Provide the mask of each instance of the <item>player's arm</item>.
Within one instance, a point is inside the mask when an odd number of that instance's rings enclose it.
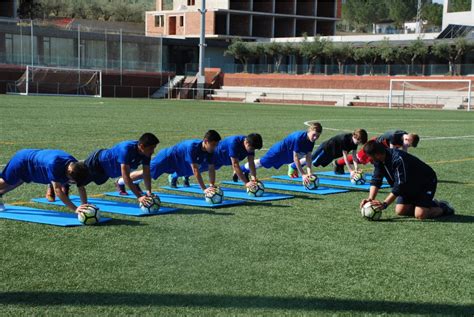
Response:
[[[360,205],[361,209],[363,205],[368,202],[374,201],[382,184],[383,178],[384,176],[381,164],[376,163],[375,165],[374,163],[374,170],[373,175],[371,180],[371,184],[368,198],[365,199],[361,201]]]
[[[358,165],[360,162],[357,156],[357,151],[355,148],[352,153],[354,169],[354,171],[358,171]]]
[[[199,170],[199,165],[195,163],[194,162],[191,166],[193,173],[200,187],[203,191],[206,191],[206,186],[204,182],[201,174]],[[210,164],[209,167],[209,173],[210,175],[211,166]],[[215,170],[213,164],[212,167],[214,170],[214,172],[215,174]]]
[[[215,184],[216,178],[216,174],[215,165],[213,164],[209,164],[208,166],[209,172],[208,170],[209,182],[211,187],[216,187]]]
[[[305,173],[304,172],[300,161],[298,156],[297,152],[293,151],[293,160],[300,175],[302,175],[303,181],[305,183],[307,183],[309,180],[309,178],[307,174]]]
[[[85,186],[77,187],[80,198],[82,204],[88,204],[88,201],[87,194]]]
[[[248,161],[251,178],[251,180],[257,181],[256,171],[255,160],[255,156],[253,155],[249,155],[248,157]],[[240,166],[239,167],[240,169]]]
[[[151,195],[152,193],[152,186],[150,169],[150,165],[143,165],[143,180],[147,193],[147,195]]]
[[[126,164],[121,164],[121,169],[122,177],[126,186],[130,189],[140,202],[146,198],[138,189],[133,182],[130,176],[130,166]]]
[[[312,164],[306,164],[307,174],[309,176],[313,175],[312,174]],[[311,152],[307,152],[305,157],[306,161],[307,162],[311,162],[312,160],[312,154]]]
[[[247,177],[246,178],[240,167],[239,161],[237,158],[233,157],[231,157],[231,161],[233,170],[234,172],[245,185],[248,186],[249,181]],[[251,167],[250,158],[249,161],[249,169],[252,170]],[[255,166],[253,160],[252,161],[254,170],[255,170]]]
[[[344,150],[342,152],[344,161],[346,166],[347,166],[348,170],[350,173],[352,175],[354,171],[353,170],[349,162],[348,157],[348,152]],[[356,157],[356,152],[354,156],[353,154],[353,160],[355,163]]]
[[[53,188],[56,195],[69,209],[75,212],[79,212],[77,210],[77,206],[73,203],[72,202],[66,193],[63,191],[61,183],[56,182],[52,181]]]
[[[378,201],[374,199],[373,201],[374,205],[375,206],[379,207],[383,210],[385,209],[394,202],[397,197],[397,196],[392,193],[390,193],[385,199],[383,202]]]

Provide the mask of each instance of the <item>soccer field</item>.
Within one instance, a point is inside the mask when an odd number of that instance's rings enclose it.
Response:
[[[152,132],[160,138],[159,150],[185,139],[201,138],[207,129],[216,129],[223,137],[235,134],[262,133],[265,146],[258,157],[274,143],[293,131],[305,128],[303,121],[320,120],[324,130],[318,144],[336,134],[364,127],[371,137],[390,129],[398,128],[421,134],[419,147],[409,151],[434,167],[439,179],[437,198],[450,200],[458,213],[454,217],[423,221],[395,216],[393,206],[388,208],[378,223],[361,219],[358,204],[368,193],[354,192],[324,196],[297,194],[295,199],[263,203],[248,203],[243,206],[214,210],[186,207],[173,214],[142,218],[113,215],[113,222],[100,226],[65,228],[1,220],[0,315],[127,315],[180,315],[187,314],[210,315],[382,315],[474,315],[474,202],[474,113],[455,111],[400,110],[222,103],[120,99],[0,96],[0,165],[4,165],[15,152],[23,148],[57,148],[66,150],[79,159],[84,159],[93,149],[109,147],[122,140],[136,139],[144,132]],[[44,196],[45,186],[25,185],[4,196],[5,202],[36,206],[28,200]],[[114,190],[113,181],[102,186],[88,185],[89,195]],[[273,175],[286,174],[286,169],[258,171],[263,180]],[[230,179],[232,174],[228,167],[217,172],[218,181]],[[165,177],[153,183],[154,189],[165,184]]]

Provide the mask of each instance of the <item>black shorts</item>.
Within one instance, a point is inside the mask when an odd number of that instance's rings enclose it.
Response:
[[[312,154],[312,162],[313,166],[317,167],[321,166],[325,167],[331,163],[334,159],[334,157],[329,153],[325,152],[323,148],[320,145],[317,150]]]
[[[109,178],[100,164],[99,159],[99,155],[102,150],[103,149],[101,149],[91,153],[88,157],[84,162],[87,167],[89,171],[89,177],[85,183],[84,186],[92,182],[93,182],[98,185],[101,185],[105,183]]]
[[[396,203],[398,204],[413,205],[417,207],[423,207],[428,208],[437,206],[433,201],[437,186],[437,179],[435,178],[428,184],[418,193],[414,195],[403,195],[398,197]]]

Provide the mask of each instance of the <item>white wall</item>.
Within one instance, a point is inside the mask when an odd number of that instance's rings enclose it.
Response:
[[[444,0],[443,17],[443,23],[442,28],[444,29],[450,24],[465,25],[474,26],[474,0],[471,0],[471,11],[466,12],[462,12],[448,13],[448,4],[449,0]]]

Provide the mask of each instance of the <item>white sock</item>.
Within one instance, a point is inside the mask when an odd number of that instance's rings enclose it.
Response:
[[[125,185],[123,178],[122,177],[118,179],[120,180],[117,181],[118,184],[122,186]]]

